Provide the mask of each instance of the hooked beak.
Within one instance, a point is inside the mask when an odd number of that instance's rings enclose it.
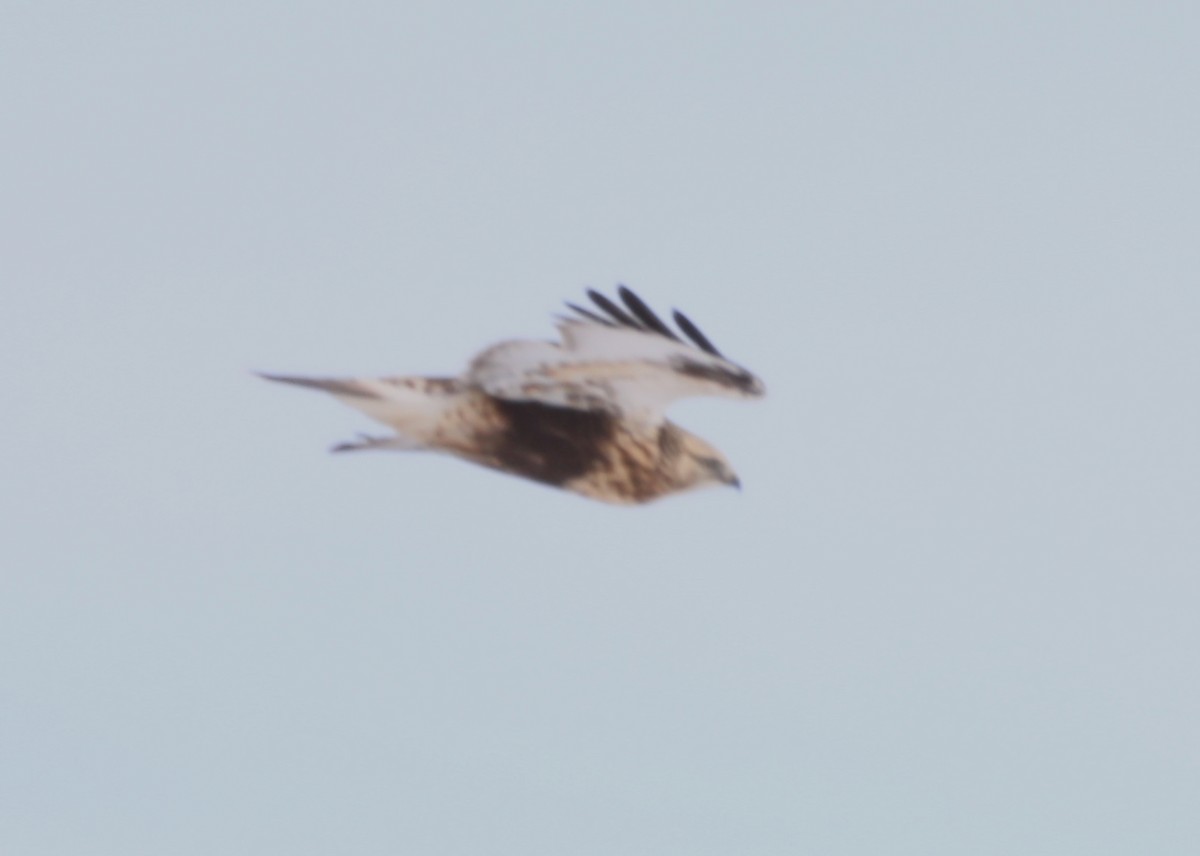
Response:
[[[725,482],[730,486],[740,491],[742,487],[740,480],[736,475],[731,475],[729,479]]]

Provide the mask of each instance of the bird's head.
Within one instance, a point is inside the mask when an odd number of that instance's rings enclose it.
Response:
[[[682,452],[679,462],[681,480],[686,487],[699,487],[711,485],[727,485],[741,489],[741,484],[728,459],[718,450],[710,444],[698,437],[685,433],[683,437]]]

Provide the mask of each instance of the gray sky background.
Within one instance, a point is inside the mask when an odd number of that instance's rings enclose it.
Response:
[[[1193,3],[255,3],[7,3],[1,14],[0,379],[8,401],[0,425],[0,851],[26,856],[268,854],[1192,854],[1200,852],[1198,394],[1200,294],[1200,7]],[[548,335],[561,300],[627,282],[658,308],[683,307],[730,356],[761,373],[771,393],[764,403],[686,402],[672,416],[727,451],[747,489],[698,493],[636,510],[610,508],[435,456],[328,456],[326,448],[370,424],[328,398],[258,382],[247,371],[456,373],[475,350],[503,337]]]

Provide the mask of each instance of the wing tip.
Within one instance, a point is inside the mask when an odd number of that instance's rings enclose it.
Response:
[[[584,307],[569,301],[564,301],[565,305],[576,314],[562,319],[576,323],[593,323],[615,328],[625,328],[639,332],[657,335],[697,349],[723,360],[729,360],[687,315],[675,308],[671,316],[682,337],[656,314],[645,301],[624,283],[617,283],[616,293],[624,307],[591,286],[585,289],[585,293],[597,309]]]
[[[293,385],[322,391],[335,395],[347,396],[357,398],[378,398],[379,396],[365,386],[353,380],[284,375],[260,372],[255,371],[255,374],[264,379],[275,382]]]

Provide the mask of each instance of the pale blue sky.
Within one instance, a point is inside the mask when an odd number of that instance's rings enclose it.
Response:
[[[1200,8],[1191,3],[251,3],[9,3],[1,13],[0,376],[8,401],[0,434],[0,851],[25,856],[303,854],[1107,854],[1200,852],[1199,528]],[[746,487],[619,510],[434,456],[328,456],[326,448],[370,424],[328,398],[258,382],[249,369],[318,373],[456,373],[476,349],[505,336],[547,336],[561,300],[625,281],[658,308],[678,306],[771,389],[764,403],[686,402],[672,415],[728,452]]]

